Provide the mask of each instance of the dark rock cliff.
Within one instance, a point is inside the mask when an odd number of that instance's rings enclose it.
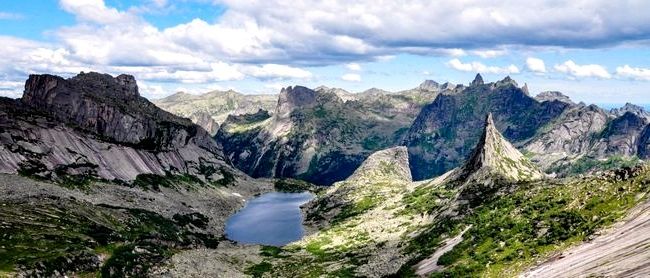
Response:
[[[534,136],[538,129],[557,117],[570,105],[559,101],[539,102],[529,96],[509,78],[498,82],[485,84],[481,76],[477,75],[476,79],[472,82],[470,86],[455,94],[441,94],[430,104],[424,107],[409,130],[405,143],[409,148],[413,177],[417,180],[429,178],[443,173],[458,166],[468,156],[479,139],[486,114],[492,112],[496,126],[508,140],[516,143],[521,142]]]

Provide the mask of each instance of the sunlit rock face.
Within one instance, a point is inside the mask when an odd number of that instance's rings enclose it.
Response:
[[[29,172],[45,176],[70,175],[88,175],[110,180],[133,180],[138,174],[147,173],[164,174],[168,172],[177,173],[188,173],[203,176],[200,171],[212,176],[215,171],[204,172],[209,168],[229,167],[225,161],[220,147],[205,130],[185,119],[164,111],[139,95],[135,79],[128,75],[113,76],[96,73],[82,73],[72,78],[66,79],[51,75],[31,75],[26,83],[24,96],[19,100],[2,99],[0,117],[0,159],[0,171],[4,173]]]

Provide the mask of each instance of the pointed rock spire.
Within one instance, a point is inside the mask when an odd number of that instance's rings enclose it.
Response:
[[[528,96],[530,95],[529,89],[526,82],[525,84],[524,82],[524,86],[520,89]]]
[[[497,87],[503,86],[512,85],[516,87],[518,87],[518,86],[517,82],[510,77],[511,76],[506,76],[505,78],[495,83]]]
[[[477,73],[474,80],[470,83],[470,86],[474,86],[483,85],[484,83],[484,81],[480,73]]]
[[[487,172],[498,175],[510,180],[515,181],[535,180],[543,178],[544,174],[531,162],[504,138],[496,128],[494,123],[492,114],[491,113],[486,116],[484,131],[474,151],[469,159],[461,169],[461,177],[466,178],[471,176],[479,172]]]

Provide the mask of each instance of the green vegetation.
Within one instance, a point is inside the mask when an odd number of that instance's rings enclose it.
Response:
[[[361,142],[363,149],[374,151],[383,149],[389,147],[392,143],[391,138],[387,138],[381,137],[377,135],[372,135],[363,139],[362,144]]]
[[[419,214],[430,214],[443,207],[446,203],[445,201],[450,200],[456,191],[441,186],[433,187],[424,185],[417,188],[412,192],[409,193],[404,196],[403,201],[405,208],[399,213],[402,214],[408,215]]]
[[[46,199],[35,203],[15,203],[5,202],[0,208],[0,227],[3,231],[0,236],[0,271],[14,271],[20,266],[33,270],[36,276],[53,276],[55,270],[60,272],[91,273],[99,271],[102,277],[143,276],[148,268],[163,261],[179,249],[200,246],[215,248],[219,241],[214,235],[195,232],[193,227],[205,227],[208,223],[206,217],[195,213],[187,215],[176,214],[172,220],[150,211],[108,206],[94,206],[88,203],[57,199],[50,200]],[[98,253],[110,256],[102,267],[95,258]]]
[[[200,179],[192,175],[186,174],[179,175],[166,172],[164,176],[156,174],[141,174],[137,175],[135,180],[132,182],[132,186],[141,188],[145,190],[149,190],[160,191],[161,187],[164,188],[175,188],[176,186],[184,184],[189,185],[202,185],[203,183]]]
[[[139,244],[130,244],[118,247],[114,251],[112,255],[101,268],[101,277],[125,277],[132,276],[141,277],[146,276],[150,268],[162,262],[167,258],[172,256],[173,252],[169,247],[149,242],[143,242]]]
[[[315,185],[305,181],[293,179],[276,179],[274,183],[274,187],[276,191],[281,192],[294,193],[298,193],[308,191],[313,192],[317,192],[323,189],[325,187],[319,187]]]
[[[468,211],[461,218],[451,219],[439,219],[412,241],[406,251],[412,253],[420,254],[401,270],[402,276],[411,273],[410,266],[433,252],[443,238],[449,238],[463,227],[470,227],[464,235],[462,241],[439,259],[438,264],[448,266],[443,272],[433,274],[433,277],[499,276],[505,273],[516,273],[526,266],[556,250],[586,239],[599,229],[611,224],[625,214],[627,210],[637,204],[642,196],[650,192],[650,173],[646,170],[639,175],[627,180],[603,179],[574,180],[564,183],[536,182],[518,185],[515,191],[503,196],[496,194],[484,199],[483,203],[472,209],[462,208],[458,211]]]
[[[245,273],[254,277],[262,277],[264,273],[270,272],[273,266],[269,263],[265,261],[261,262],[261,263],[253,265],[246,269]]]
[[[334,223],[341,222],[347,219],[361,214],[373,208],[380,202],[381,202],[382,198],[377,196],[365,196],[359,200],[350,204],[346,205],[342,207],[341,212],[334,217]]]

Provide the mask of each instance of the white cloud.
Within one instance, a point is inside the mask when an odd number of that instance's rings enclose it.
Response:
[[[204,83],[220,81],[240,80],[244,78],[244,74],[235,66],[222,62],[210,63],[210,70],[206,71],[200,71],[180,70],[174,71],[150,69],[145,69],[136,75],[146,80],[165,81],[173,81],[183,83]]]
[[[541,59],[536,58],[532,57],[528,57],[526,60],[526,67],[529,71],[537,73],[545,73],[546,69],[545,62]]]
[[[21,14],[16,13],[2,12],[0,10],[0,20],[19,20],[24,18],[25,17]]]
[[[24,87],[24,82],[1,81],[0,81],[0,96],[3,96],[13,98],[18,98],[22,96],[22,94]]]
[[[267,64],[260,66],[252,66],[244,67],[243,71],[254,77],[266,79],[271,78],[286,78],[307,79],[312,77],[312,73],[306,70],[299,68],[289,66],[285,65],[271,64]]]
[[[129,14],[125,12],[121,12],[114,8],[110,8],[106,6],[103,0],[60,0],[60,5],[64,10],[73,14],[80,20],[82,21],[101,24],[108,24],[136,20],[135,16]]]
[[[616,75],[619,77],[623,78],[627,78],[635,80],[650,81],[650,69],[648,68],[644,68],[632,67],[628,65],[623,65],[625,66],[620,66],[616,68]]]
[[[61,0],[61,7],[74,14],[83,23],[95,23],[103,26],[77,26],[59,34],[74,49],[73,53],[82,57],[90,53],[108,60],[120,53],[136,53],[121,59],[151,60],[169,55],[156,56],[146,50],[157,49],[161,53],[183,53],[196,57],[209,58],[231,62],[293,64],[333,64],[375,59],[379,57],[404,53],[461,57],[469,53],[485,58],[497,57],[508,53],[507,47],[528,46],[554,46],[575,47],[619,44],[631,41],[644,41],[650,34],[650,19],[644,11],[650,10],[650,2],[642,1],[619,3],[603,0],[566,2],[560,10],[552,0],[535,1],[522,8],[520,2],[513,0],[490,2],[476,0],[460,3],[449,0],[438,1],[414,0],[406,4],[390,2],[379,5],[369,0],[359,0],[352,3],[341,0],[326,1],[308,0],[298,2],[273,0],[219,0],[218,4],[226,6],[226,11],[215,23],[197,19],[161,30],[154,28],[130,8],[124,11],[109,7],[101,0]],[[170,5],[164,0],[149,0],[155,6]]]
[[[138,88],[141,95],[144,95],[151,99],[160,98],[165,96],[169,94],[161,85],[150,85],[146,82],[138,81]]]
[[[509,52],[505,50],[475,50],[471,52],[473,53],[472,54],[476,55],[482,58],[493,58],[505,55]]]
[[[361,66],[357,63],[349,63],[345,65],[348,70],[357,71],[361,71]]]
[[[610,79],[611,75],[606,68],[600,65],[595,64],[579,65],[571,60],[568,60],[563,63],[554,66],[554,69],[558,72],[567,74],[574,78],[577,77],[577,78],[592,77],[602,79]]]
[[[148,0],[140,1],[140,5],[116,9],[102,0],[59,0],[59,6],[76,17],[78,23],[53,30],[47,43],[0,36],[0,77],[6,81],[24,80],[27,73],[51,73],[69,76],[80,71],[99,71],[116,74],[124,72],[134,74],[139,80],[187,83],[208,83],[249,78],[268,79],[313,79],[309,66],[387,61],[403,54],[430,55],[457,57],[472,55],[487,58],[502,56],[515,49],[530,47],[567,47],[571,48],[607,46],[643,42],[650,36],[649,1],[611,1],[603,0],[566,2],[560,10],[554,0],[533,1],[524,8],[517,0],[492,1],[468,0],[464,2],[445,0],[438,1],[414,0],[406,4],[389,1],[380,5],[370,0],[345,1],[341,0],[324,1],[234,0],[201,1],[206,4],[215,3],[224,6],[226,12],[216,20],[195,19],[166,28],[159,28],[146,21],[142,13],[184,5],[185,1]],[[448,61],[448,66],[463,71],[506,74],[518,73],[520,69],[515,65],[491,66],[478,62],[463,63],[458,58]],[[587,69],[564,63],[555,70],[577,77],[581,75],[611,78],[610,74],[597,68]],[[645,72],[641,69],[623,67],[617,76],[642,80]],[[11,18],[16,16],[0,12],[0,18]]]
[[[512,64],[508,66],[502,67],[492,66],[488,66],[479,62],[463,63],[459,59],[455,58],[447,62],[446,65],[454,69],[459,71],[470,72],[484,73],[493,74],[516,74],[520,72],[519,68]]]
[[[272,89],[274,91],[279,91],[284,88],[290,85],[287,84],[277,83],[269,83],[264,85],[264,87],[268,89]]]
[[[352,82],[359,82],[361,81],[361,77],[359,74],[349,73],[347,74],[345,74],[342,76],[341,77],[342,80]]]

